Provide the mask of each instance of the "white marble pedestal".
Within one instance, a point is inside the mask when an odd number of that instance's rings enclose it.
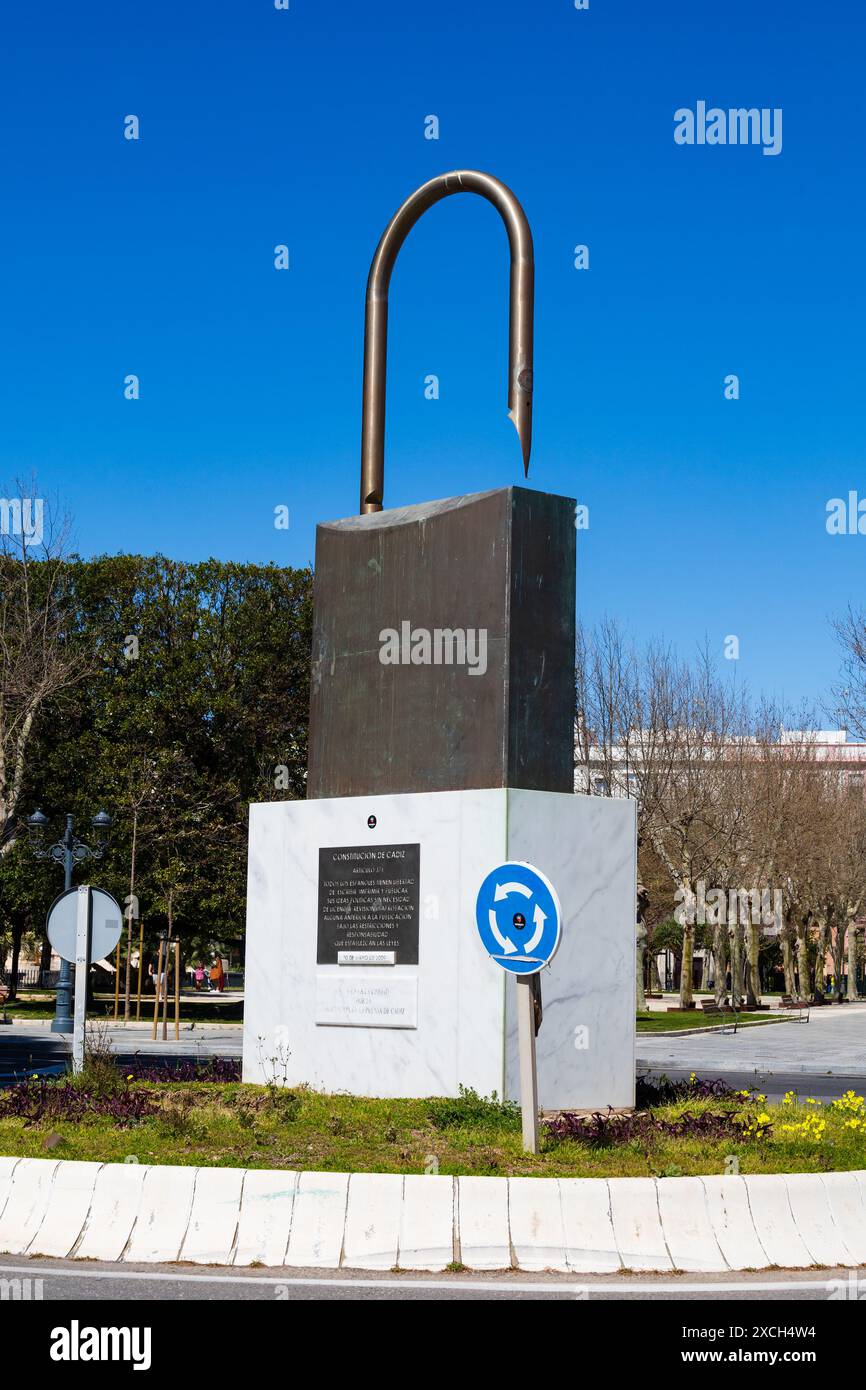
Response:
[[[250,813],[243,1079],[379,1097],[455,1096],[460,1085],[519,1099],[514,980],[486,955],[477,936],[474,911],[477,891],[488,872],[505,860],[527,861],[543,871],[557,888],[563,914],[561,945],[551,965],[541,972],[544,1019],[537,1039],[539,1102],[544,1109],[628,1106],[634,1102],[636,832],[634,804],[627,800],[520,790],[491,789],[254,804]],[[320,848],[419,845],[419,935],[417,964],[317,964]]]

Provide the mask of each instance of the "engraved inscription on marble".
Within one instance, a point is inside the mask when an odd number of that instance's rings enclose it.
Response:
[[[413,1029],[418,1028],[418,976],[395,976],[358,979],[339,975],[316,975],[315,1021],[317,1025],[375,1027]]]
[[[418,964],[420,844],[347,846],[319,848],[317,964],[338,964],[342,952],[392,952],[395,965]]]

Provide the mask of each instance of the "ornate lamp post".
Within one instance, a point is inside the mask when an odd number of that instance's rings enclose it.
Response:
[[[74,836],[73,829],[73,815],[67,814],[64,834],[59,840],[47,847],[44,843],[44,835],[49,823],[48,819],[38,808],[26,821],[33,855],[39,860],[52,860],[64,868],[64,889],[72,888],[73,867],[90,859],[98,860],[104,857],[107,848],[111,819],[107,812],[101,811],[91,819],[91,824],[97,837],[95,846],[88,846]],[[56,994],[56,1014],[51,1026],[51,1032],[68,1033],[73,1032],[72,1001],[74,969],[70,961],[62,960]]]

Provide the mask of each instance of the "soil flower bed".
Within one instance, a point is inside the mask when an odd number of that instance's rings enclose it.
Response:
[[[866,1169],[866,1102],[852,1092],[827,1104],[791,1093],[776,1107],[754,1092],[734,1092],[722,1083],[702,1081],[641,1083],[634,1113],[558,1114],[543,1121],[541,1152],[533,1156],[522,1152],[519,1108],[465,1089],[457,1099],[386,1100],[326,1094],[304,1088],[254,1087],[227,1080],[221,1064],[193,1080],[147,1079],[102,1061],[87,1068],[81,1078],[31,1079],[0,1092],[0,1152],[7,1155],[172,1164],[336,1171],[555,1176],[671,1176],[699,1174],[801,1172]]]

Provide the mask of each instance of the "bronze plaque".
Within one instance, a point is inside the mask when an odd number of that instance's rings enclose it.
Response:
[[[338,952],[394,952],[394,964],[418,964],[420,844],[326,847],[319,850],[317,964],[338,964]]]

